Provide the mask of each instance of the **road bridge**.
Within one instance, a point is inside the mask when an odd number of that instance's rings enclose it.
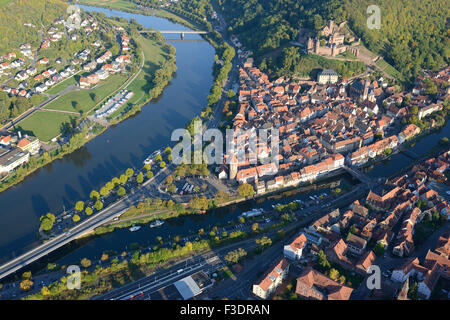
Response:
[[[180,34],[182,40],[183,38],[184,40],[184,35],[187,34],[207,34],[210,32],[198,30],[142,30],[138,32],[142,34],[154,33],[158,33],[157,32],[164,34]]]

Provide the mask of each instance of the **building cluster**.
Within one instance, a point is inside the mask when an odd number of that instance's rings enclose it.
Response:
[[[312,250],[315,252],[322,250],[326,253],[327,259],[347,270],[365,275],[375,259],[375,255],[373,251],[368,249],[368,243],[372,238],[374,230],[376,226],[376,215],[370,212],[366,207],[355,201],[348,209],[342,212],[338,209],[331,212],[320,218],[314,222],[307,228],[303,232],[312,245]],[[345,233],[345,237],[341,236]]]
[[[401,300],[408,300],[407,293],[410,286],[410,280],[416,279],[417,285],[417,290],[419,298],[429,299],[439,280],[442,279],[450,282],[450,262],[449,258],[450,252],[450,232],[448,231],[441,236],[440,236],[434,249],[428,251],[421,264],[417,257],[410,257],[404,264],[392,271],[391,280],[398,282],[403,283],[403,287],[397,298]]]
[[[283,259],[279,261],[253,285],[253,293],[263,299],[269,298],[287,277],[290,264],[303,259],[306,251],[316,256],[321,252],[325,254],[328,261],[353,274],[358,274],[363,277],[367,275],[370,267],[375,263],[376,255],[372,247],[393,248],[393,254],[403,257],[410,256],[414,251],[414,225],[435,212],[450,219],[450,207],[446,200],[432,188],[437,183],[446,183],[445,171],[450,167],[450,151],[446,151],[437,157],[431,158],[415,166],[407,173],[389,180],[380,190],[370,191],[363,204],[356,199],[346,210],[336,209],[316,220],[307,227],[290,243],[283,247]],[[434,250],[429,249],[422,264],[417,257],[410,258],[401,266],[393,270],[390,278],[408,287],[409,278],[417,280],[420,298],[428,299],[436,286],[438,279],[450,280],[450,263],[449,259],[450,245],[449,232],[445,232],[439,239]],[[349,299],[353,290],[338,279],[334,279],[314,269],[314,264],[308,264],[297,279],[295,293],[300,297],[306,299],[317,299],[340,300]],[[405,298],[400,289],[399,299]],[[419,201],[423,202],[419,207]]]
[[[359,40],[355,41],[355,37],[351,36],[346,36],[343,31],[345,27],[346,23],[345,21],[337,25],[333,20],[330,20],[327,25],[320,31],[318,36],[314,38],[309,38],[307,42],[307,48],[308,52],[320,55],[328,56],[332,56],[334,57],[347,51],[351,51],[357,58],[359,54],[359,49],[353,46],[359,45]],[[354,43],[352,47],[344,44],[344,40],[348,43]],[[321,45],[321,37],[325,43]]]
[[[16,134],[11,132],[0,133],[0,175],[7,174],[28,161],[31,155],[38,153],[40,149],[40,142],[37,138],[26,135],[22,137],[21,133]]]
[[[103,54],[96,59],[86,63],[83,67],[86,71],[90,71],[94,70],[98,67],[98,69],[85,77],[81,77],[79,81],[80,88],[86,88],[96,84],[103,80],[107,79],[111,75],[123,71],[125,68],[125,64],[131,63],[131,57],[129,54],[117,56],[111,63],[107,63],[112,57],[112,53],[108,50]],[[100,67],[97,66],[101,65]]]
[[[99,81],[107,79],[111,75],[125,70],[125,65],[131,63],[131,55],[127,53],[130,49],[130,38],[124,33],[120,34],[121,54],[117,56],[111,63],[106,63],[114,57],[109,49],[96,58],[91,61],[87,62],[83,65],[83,69],[92,73],[84,77],[81,77],[79,83],[81,88],[87,88],[100,82]],[[78,55],[79,59],[86,61],[90,52],[85,50]]]
[[[240,183],[253,183],[257,192],[262,193],[276,189],[314,180],[345,166],[360,166],[375,158],[385,154],[390,154],[395,148],[418,135],[422,131],[414,124],[408,124],[401,128],[397,115],[389,115],[378,105],[393,96],[394,92],[381,78],[375,81],[364,79],[357,79],[351,83],[342,79],[335,83],[334,73],[329,70],[322,74],[326,79],[301,85],[286,77],[281,77],[271,82],[268,76],[252,65],[248,59],[240,71],[240,85],[238,107],[232,124],[235,131],[234,144],[238,149],[228,153],[225,160],[230,166],[220,171],[220,175],[224,179],[226,169],[229,179],[236,180]],[[263,141],[258,135],[259,129],[268,129],[267,141]],[[278,129],[279,135],[272,134],[270,129]],[[278,153],[274,154],[273,145],[278,145]],[[256,135],[256,141],[249,143]]]
[[[0,76],[5,75],[11,75],[12,71],[16,72],[13,78],[18,85],[14,88],[13,85],[3,85],[2,90],[6,92],[11,96],[25,97],[29,99],[32,95],[43,93],[59,82],[75,74],[77,65],[80,64],[80,60],[87,60],[91,50],[87,48],[79,53],[64,67],[60,66],[63,62],[61,58],[56,59],[54,62],[45,57],[41,58],[36,61],[37,69],[32,62],[34,58],[33,49],[29,43],[23,43],[19,49],[23,57],[16,57],[15,51],[0,57]],[[49,27],[45,32],[42,42],[40,45],[40,54],[45,54],[45,49],[49,48],[52,42],[60,41],[66,37],[65,28],[69,31],[67,38],[74,41],[78,40],[78,36],[73,25],[67,22],[62,18],[57,18]],[[99,30],[99,23],[94,18],[90,17],[81,22],[81,28],[88,34],[95,30]],[[39,73],[37,68],[50,65],[52,66]],[[106,71],[102,71],[98,76],[103,78]],[[93,45],[99,48],[100,44],[98,40]],[[112,65],[111,69],[115,68]],[[23,58],[24,56],[28,61]]]
[[[239,39],[235,35],[231,35],[231,37],[230,38],[233,44],[237,49],[237,54],[240,59],[247,59],[247,58],[251,60],[250,64],[251,63],[253,62],[253,58],[248,58],[253,55],[253,52],[250,50],[246,50],[246,49],[242,44]]]
[[[301,259],[303,251],[308,243],[317,243],[318,239],[310,233],[302,233],[291,243],[284,246],[283,251],[284,257],[266,272],[253,286],[253,294],[262,299],[267,299],[272,295],[288,276],[290,264]],[[309,266],[307,266],[296,280],[296,285],[295,292],[299,298],[317,300],[348,300],[353,291],[353,289],[340,283],[340,282],[331,278]]]
[[[374,190],[370,191],[366,199],[366,203],[374,210],[380,214],[377,220],[377,227],[374,232],[374,238],[377,242],[381,242],[386,248],[393,240],[393,254],[403,257],[411,255],[415,249],[413,236],[415,224],[420,223],[425,216],[430,216],[435,212],[450,219],[450,207],[448,201],[433,188],[435,182],[442,183],[448,181],[444,173],[449,168],[450,162],[450,152],[445,152],[436,158],[432,158],[414,167],[406,173],[390,180],[379,190]],[[400,223],[400,229],[395,236],[394,232],[394,227]],[[421,210],[417,205],[419,202],[424,203]]]

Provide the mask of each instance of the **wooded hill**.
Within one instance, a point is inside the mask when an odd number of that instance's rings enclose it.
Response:
[[[337,22],[348,21],[349,25],[363,41],[368,48],[381,55],[408,79],[418,74],[421,68],[436,70],[444,63],[448,63],[450,58],[449,25],[448,20],[450,7],[449,0],[379,0],[375,1],[371,0],[217,0],[230,26],[229,31],[239,36],[244,45],[254,50],[256,54],[264,53],[272,50],[289,41],[297,39],[299,28],[308,28],[314,33],[324,27],[329,19],[333,19]],[[378,5],[381,10],[381,29],[368,30],[367,25],[367,20],[369,16],[366,11],[368,6],[373,4]]]
[[[65,15],[68,4],[60,0],[15,0],[0,2],[0,54],[4,54],[18,48],[22,44],[29,43],[34,47],[39,46],[41,41],[40,34],[43,25],[47,26],[57,18]],[[24,23],[30,23],[36,27],[25,26]]]

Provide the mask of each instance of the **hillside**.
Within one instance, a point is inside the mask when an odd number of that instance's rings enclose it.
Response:
[[[0,1],[0,54],[4,54],[19,46],[24,43],[29,43],[33,46],[40,44],[41,39],[39,35],[43,25],[46,26],[58,17],[66,13],[67,4],[61,0],[14,0],[6,1]],[[30,22],[34,27],[23,25]]]
[[[333,19],[339,22],[346,20],[350,26],[363,41],[366,46],[378,54],[382,55],[408,78],[418,74],[421,68],[436,70],[444,63],[448,63],[450,56],[450,49],[448,24],[446,20],[449,15],[449,0],[400,0],[396,1],[384,0],[375,1],[371,0],[217,0],[230,26],[229,31],[238,35],[241,41],[248,47],[260,54],[270,51],[289,41],[297,39],[299,28],[307,28],[312,33],[324,27],[328,19]],[[367,7],[372,4],[378,4],[381,9],[381,20],[382,26],[380,30],[368,30],[366,23],[368,16],[366,12]]]

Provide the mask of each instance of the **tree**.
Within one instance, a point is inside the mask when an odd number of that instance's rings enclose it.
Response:
[[[89,216],[93,213],[93,211],[91,207],[87,207],[85,210],[86,215]]]
[[[228,99],[231,99],[236,96],[236,93],[232,90],[231,89],[227,91],[227,95]]]
[[[339,277],[339,271],[337,269],[331,268],[329,272],[329,277],[334,280],[337,280]]]
[[[51,213],[47,213],[47,214],[41,217],[40,220],[41,224],[41,228],[45,231],[48,231],[52,229],[55,221],[55,216]]]
[[[99,200],[98,199],[94,205],[94,208],[98,211],[100,211],[103,207],[103,203]]]
[[[148,179],[151,179],[154,175],[152,171],[147,171],[146,176]]]
[[[93,200],[98,200],[100,197],[99,191],[98,193],[96,190],[92,190],[94,191],[91,191],[90,195],[90,199]]]
[[[321,270],[322,271],[328,270],[331,266],[328,260],[327,259],[326,255],[323,250],[320,250],[318,253],[318,258],[317,263]]]
[[[111,181],[113,185],[113,187],[115,187],[119,185],[120,183],[120,182],[119,178],[115,177],[114,177]]]
[[[126,175],[129,179],[130,178],[133,176],[134,172],[134,170],[130,168],[129,167],[126,171]]]
[[[413,300],[417,300],[418,298],[418,285],[416,281],[414,281],[409,287],[409,289],[408,294],[407,294],[409,298]]]
[[[139,185],[140,184],[143,182],[144,178],[143,173],[141,172],[137,175],[136,180],[136,181]]]
[[[381,256],[383,255],[385,251],[385,247],[384,244],[383,244],[379,242],[379,243],[376,244],[373,250],[374,252],[377,256]]]
[[[126,193],[126,192],[125,188],[121,187],[119,187],[117,191],[117,195],[120,197],[123,197]]]
[[[166,167],[166,163],[163,161],[161,161],[160,164],[160,168],[165,168]]]
[[[109,193],[109,191],[107,187],[105,186],[101,188],[100,191],[100,195],[103,196],[107,196]]]
[[[84,209],[84,202],[82,201],[78,201],[75,206],[75,209],[79,212],[83,211]]]
[[[128,176],[124,174],[123,173],[120,177],[120,179],[119,179],[121,184],[124,185],[125,185],[128,180]]]
[[[25,271],[22,275],[22,279],[27,280],[31,280],[32,276],[32,275],[31,271],[27,271],[26,273]]]
[[[255,240],[256,243],[261,247],[271,246],[272,244],[272,240],[269,238],[265,236],[261,238]]]
[[[254,194],[255,192],[253,186],[249,184],[245,183],[243,183],[238,187],[238,191],[239,195],[243,196],[244,197],[250,196]]]
[[[258,223],[253,223],[252,226],[252,230],[253,232],[257,232],[259,227]]]
[[[29,280],[23,280],[20,284],[20,288],[24,291],[29,291],[32,287],[33,285],[33,281]]]
[[[216,200],[218,204],[228,201],[230,196],[229,195],[228,193],[220,190],[216,193],[215,197],[215,201]]]
[[[162,157],[161,154],[157,154],[154,159],[156,162],[161,162],[162,161]]]
[[[241,259],[247,255],[247,253],[244,249],[240,248],[239,249],[232,251],[228,252],[225,256],[225,260],[232,263],[238,263]]]
[[[91,260],[87,259],[88,258],[84,258],[81,260],[81,264],[84,268],[88,268],[92,265]]]
[[[41,290],[41,294],[44,296],[46,296],[50,295],[50,291],[47,286],[43,286]]]
[[[75,222],[79,222],[81,218],[80,217],[78,214],[74,214],[72,220]]]

